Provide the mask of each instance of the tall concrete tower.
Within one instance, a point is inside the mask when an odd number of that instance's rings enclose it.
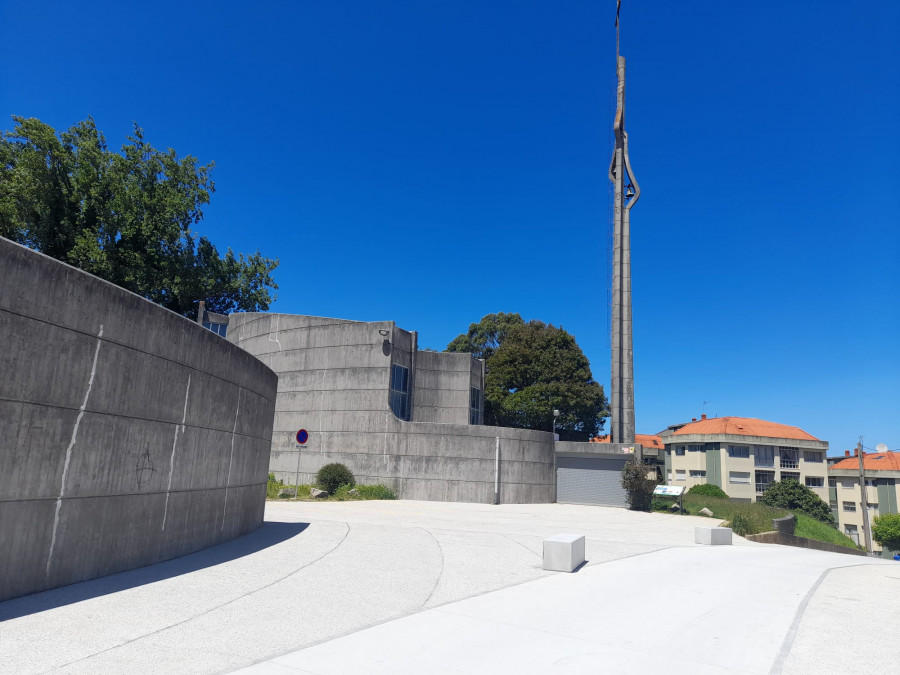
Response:
[[[611,443],[634,443],[635,434],[631,283],[630,246],[630,210],[640,197],[640,189],[631,169],[628,148],[628,135],[625,129],[625,58],[619,54],[619,0],[617,4],[616,25],[617,95],[617,108],[614,123],[615,147],[608,175],[614,186],[614,209],[613,242],[611,342],[612,359],[610,403],[611,411]]]

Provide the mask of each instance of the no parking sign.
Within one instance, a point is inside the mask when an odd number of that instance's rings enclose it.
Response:
[[[298,444],[305,445],[309,439],[309,435],[308,431],[304,429],[301,429],[297,431],[295,438]]]

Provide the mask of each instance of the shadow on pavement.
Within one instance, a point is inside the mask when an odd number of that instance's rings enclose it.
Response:
[[[217,565],[254,553],[287,540],[303,532],[310,524],[303,523],[264,522],[257,530],[240,538],[209,548],[156,564],[13,599],[0,603],[0,622],[55,608],[174,577]]]

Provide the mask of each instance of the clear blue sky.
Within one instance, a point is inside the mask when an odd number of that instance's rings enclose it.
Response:
[[[591,361],[595,377],[608,388],[608,183],[614,89],[614,0],[550,2],[449,0],[256,2],[0,2],[0,114],[35,116],[60,129],[92,114],[114,148],[138,121],[152,144],[215,162],[216,193],[199,230],[218,245],[280,258],[276,311],[364,320],[388,320],[420,333],[420,344],[440,349],[484,314],[506,310],[561,325],[574,334]],[[644,192],[632,215],[637,431],[650,433],[701,414],[748,416],[796,425],[831,443],[832,454],[863,441],[900,450],[900,4],[891,0],[857,3],[841,0],[746,2],[624,0],[621,50],[628,60],[628,123],[633,167]]]

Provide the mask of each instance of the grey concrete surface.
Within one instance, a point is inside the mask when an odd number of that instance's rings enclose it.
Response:
[[[279,374],[270,469],[281,481],[296,482],[299,462],[299,482],[311,482],[321,466],[335,461],[347,465],[360,482],[389,484],[404,499],[492,503],[494,499],[496,437],[500,436],[500,502],[505,503],[547,503],[555,501],[554,438],[546,432],[468,424],[471,387],[483,389],[481,363],[468,355],[417,351],[416,334],[401,329],[392,322],[363,322],[284,314],[238,313],[229,316],[228,339],[260,359]],[[392,365],[410,368],[410,421],[400,419],[390,410]],[[309,442],[301,448],[295,441],[295,433],[302,428],[309,432]]]
[[[693,544],[694,527],[706,519],[567,505],[490,505],[400,501],[396,502],[268,503],[266,525],[246,537],[176,560],[0,604],[0,671],[14,673],[214,673],[249,667],[248,672],[545,672],[714,672],[892,672],[898,647],[888,640],[849,663],[846,641],[834,639],[835,631],[847,632],[857,611],[877,616],[879,629],[889,636],[900,627],[889,611],[900,570],[896,563],[735,540],[732,547],[706,547]],[[542,539],[564,531],[585,532],[588,563],[573,575],[541,570]]]
[[[262,523],[277,376],[254,358],[199,325],[102,280],[0,238],[0,577],[0,600],[173,558],[247,533]]]

